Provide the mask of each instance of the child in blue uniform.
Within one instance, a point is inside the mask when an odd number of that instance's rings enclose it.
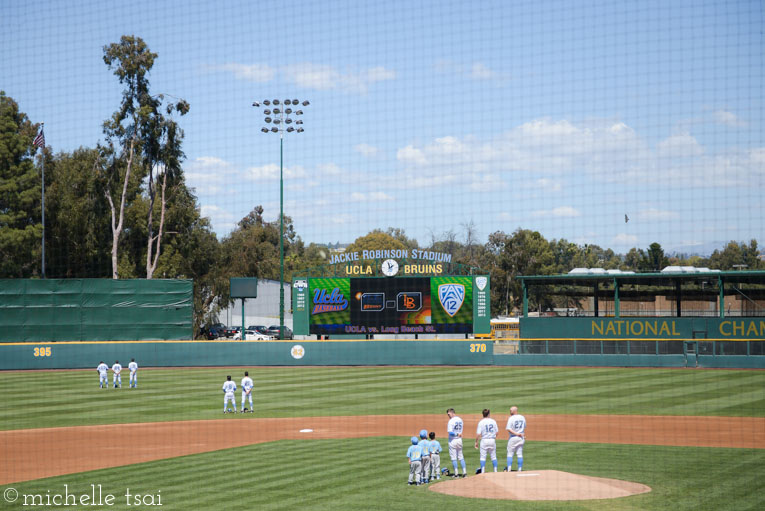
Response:
[[[412,444],[407,451],[407,457],[409,461],[410,469],[408,484],[411,485],[420,485],[421,483],[420,477],[422,468],[421,460],[422,456],[422,447],[418,445],[419,439],[413,436],[411,439]]]

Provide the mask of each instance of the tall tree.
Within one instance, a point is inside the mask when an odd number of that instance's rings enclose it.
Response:
[[[119,278],[119,267],[118,248],[124,225],[126,204],[129,198],[131,179],[137,178],[139,183],[146,174],[142,159],[142,127],[146,125],[155,109],[155,101],[150,95],[147,74],[151,69],[157,55],[151,52],[143,40],[135,36],[122,36],[120,42],[105,46],[103,60],[124,86],[120,107],[102,127],[107,139],[107,147],[102,149],[102,154],[106,162],[99,166],[103,177],[106,197],[110,206],[111,214],[112,246],[111,252],[112,264],[112,278]],[[119,209],[115,205],[115,199],[119,199]]]
[[[109,256],[110,240],[108,222],[109,206],[96,176],[93,171],[99,160],[98,150],[81,148],[71,153],[59,153],[46,168],[46,176],[50,178],[50,184],[46,186],[46,215],[50,220],[46,222],[49,275],[58,278],[73,278],[102,277],[108,275],[110,262]]]
[[[175,112],[183,116],[189,111],[189,105],[185,100],[179,99],[166,105],[166,117],[161,111],[164,95],[155,96],[148,107],[152,110],[144,124],[142,132],[144,155],[148,168],[148,176],[147,193],[150,200],[147,214],[147,229],[146,278],[151,279],[157,266],[161,251],[168,194],[168,183],[172,190],[182,182],[182,173],[181,162],[184,157],[181,147],[183,132],[171,116]],[[154,209],[158,185],[160,189],[160,216],[157,235],[154,235]],[[161,185],[157,182],[161,179]]]
[[[35,149],[32,143],[38,127],[32,124],[25,113],[19,111],[18,104],[0,90],[0,276],[23,278],[37,274],[40,268],[39,261],[42,234],[41,211],[41,179],[33,162]]]

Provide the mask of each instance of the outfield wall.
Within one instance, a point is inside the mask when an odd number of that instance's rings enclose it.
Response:
[[[141,367],[228,366],[264,366],[427,365],[564,366],[641,367],[765,368],[765,355],[748,356],[703,354],[693,352],[678,354],[529,354],[495,354],[493,342],[460,339],[455,340],[365,340],[331,341],[304,340],[263,342],[255,341],[163,341],[0,343],[0,370],[55,369],[78,368],[94,369],[102,359],[110,365],[117,359],[125,366],[134,357]]]
[[[125,367],[132,357],[143,367],[224,366],[257,366],[396,365],[492,365],[493,352],[491,343],[462,340],[450,341],[357,341],[219,341],[96,342],[67,342],[36,344],[28,343],[0,343],[0,369],[32,369],[95,368],[102,359],[110,365],[117,359]]]

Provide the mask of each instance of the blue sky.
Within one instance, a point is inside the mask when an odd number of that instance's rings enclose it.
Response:
[[[45,122],[47,143],[63,152],[102,141],[101,124],[119,105],[121,86],[102,61],[102,47],[129,33],[142,37],[159,56],[151,73],[152,90],[186,98],[192,109],[180,122],[185,131],[186,175],[221,238],[254,206],[263,204],[267,219],[277,218],[279,205],[279,136],[261,134],[264,114],[251,106],[253,100],[296,98],[312,102],[304,111],[305,132],[284,137],[285,214],[293,217],[298,234],[308,242],[349,242],[375,228],[399,227],[425,244],[451,230],[462,240],[466,225],[473,222],[482,243],[493,230],[537,229],[546,237],[596,244],[622,252],[658,241],[669,251],[706,253],[730,240],[764,239],[765,141],[763,134],[763,9],[761,2],[470,2],[218,2],[93,1],[63,2],[26,1],[4,8],[0,29],[0,86],[36,122]]]

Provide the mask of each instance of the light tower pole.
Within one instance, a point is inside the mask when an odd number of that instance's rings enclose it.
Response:
[[[280,262],[280,322],[279,339],[284,339],[284,313],[285,309],[284,298],[284,231],[283,190],[283,145],[284,133],[302,133],[304,130],[302,126],[303,122],[301,118],[295,119],[290,115],[297,117],[304,115],[302,110],[293,111],[292,106],[298,107],[300,104],[304,107],[310,105],[309,101],[304,101],[300,103],[298,99],[286,99],[282,102],[278,99],[269,100],[267,99],[260,102],[256,101],[251,104],[257,108],[264,106],[264,122],[273,126],[263,126],[260,130],[264,133],[279,133],[280,139],[280,236],[279,240]],[[299,127],[292,127],[293,123]]]

